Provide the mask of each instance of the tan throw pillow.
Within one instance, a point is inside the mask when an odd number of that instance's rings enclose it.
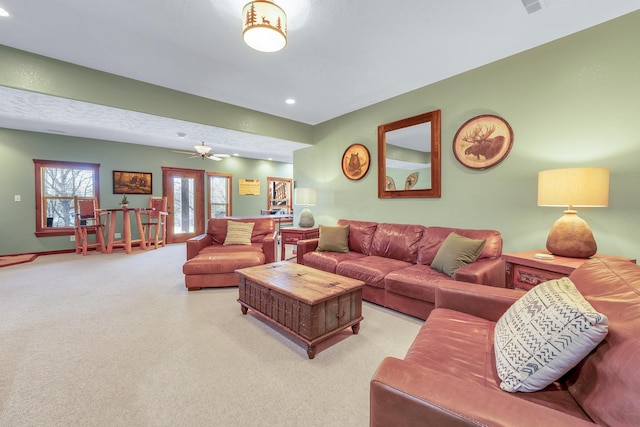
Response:
[[[441,245],[431,265],[434,270],[441,272],[453,277],[456,269],[473,262],[477,259],[485,244],[486,240],[480,240],[467,238],[452,231]]]
[[[349,232],[349,225],[341,226],[329,226],[319,225],[319,241],[317,249],[319,251],[325,251],[346,253],[349,252],[348,242]]]
[[[227,233],[223,245],[251,245],[251,240],[252,232],[254,227],[254,223],[248,223],[232,221],[230,220],[227,225]]]
[[[511,306],[496,323],[494,334],[494,343],[497,373],[502,381],[500,385],[501,389],[510,392],[530,392],[542,389],[558,379],[586,357],[605,337],[608,331],[608,320],[606,316],[596,311],[583,297],[569,278],[563,278],[545,282],[533,288]]]

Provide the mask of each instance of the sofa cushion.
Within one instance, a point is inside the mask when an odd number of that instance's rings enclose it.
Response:
[[[304,265],[321,270],[333,273],[335,273],[338,264],[344,261],[366,257],[363,254],[351,251],[346,253],[334,252],[320,252],[316,251],[303,254]]]
[[[319,238],[317,250],[321,251],[338,252],[345,253],[349,251],[348,241],[349,233],[349,225],[341,226],[333,226],[319,225]]]
[[[409,267],[391,272],[385,278],[385,289],[389,292],[415,299],[431,303],[435,303],[435,296],[436,290],[440,285],[440,280],[449,280],[448,276],[429,267],[424,265],[417,264]]]
[[[251,245],[251,237],[254,226],[254,223],[248,222],[238,222],[229,220],[227,226],[227,233],[224,241],[224,245]]]
[[[419,225],[392,224],[384,223],[378,225],[372,241],[371,254],[377,256],[385,258],[395,259],[411,263],[415,263],[420,240],[422,237],[424,227]]]
[[[260,218],[244,219],[238,218],[232,220],[236,222],[254,223],[251,239],[252,243],[261,243],[268,236],[273,236],[275,229],[275,223],[273,219],[269,218]],[[227,234],[227,226],[230,219],[224,218],[209,218],[207,225],[207,232],[212,238],[212,243],[223,244]]]
[[[337,222],[339,226],[349,225],[349,250],[366,255],[370,254],[372,239],[377,227],[377,222],[372,222],[341,219]]]
[[[640,398],[638,398],[638,386],[640,379],[640,342],[638,335],[640,328],[640,266],[625,260],[605,258],[595,258],[587,261],[569,276],[580,292],[597,311],[606,314],[609,324],[608,333],[603,342],[579,364],[571,379],[569,389],[575,399],[595,422],[602,425],[640,425]]]
[[[183,273],[187,275],[204,275],[209,274],[232,273],[237,269],[245,268],[264,264],[265,260],[265,256],[262,252],[252,251],[241,252],[237,251],[215,252],[211,251],[203,254],[200,254],[186,262],[183,266]]]
[[[466,229],[430,226],[425,228],[423,235],[418,248],[417,259],[417,264],[431,265],[441,245],[449,234],[453,232],[465,237],[473,239],[484,239],[486,242],[477,259],[490,258],[497,258],[501,256],[502,252],[502,238],[500,233],[495,230]]]
[[[486,242],[485,240],[471,239],[460,235],[452,231],[444,241],[440,247],[434,259],[431,264],[431,268],[448,275],[452,277],[457,269],[463,266],[475,261],[479,255]]]
[[[367,256],[361,258],[346,260],[338,264],[336,268],[336,274],[360,280],[373,287],[384,288],[384,279],[386,275],[393,271],[402,269],[411,265],[411,263],[389,258],[384,258],[376,256]]]
[[[495,346],[497,371],[502,381],[500,387],[506,391],[534,391],[542,389],[565,374],[587,355],[608,333],[608,320],[606,316],[596,311],[583,297],[569,278],[564,277],[559,279],[546,282],[533,288],[511,306],[497,322],[495,330]]]

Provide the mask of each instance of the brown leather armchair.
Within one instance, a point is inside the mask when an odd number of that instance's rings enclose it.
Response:
[[[185,276],[185,286],[190,290],[197,290],[208,287],[219,287],[238,286],[239,275],[234,270],[248,267],[275,262],[276,246],[277,242],[274,221],[270,218],[240,219],[232,219],[232,221],[254,223],[250,245],[224,245],[227,232],[227,225],[230,219],[218,218],[213,218],[208,221],[206,233],[187,240],[186,245],[186,255],[187,261],[183,266],[183,272]]]

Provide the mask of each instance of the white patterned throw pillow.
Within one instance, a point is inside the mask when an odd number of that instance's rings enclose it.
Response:
[[[607,336],[608,320],[604,314],[599,313],[584,299],[571,280],[567,277],[543,283],[533,288],[511,306],[496,323],[494,339],[497,371],[501,381],[500,388],[509,392],[528,392],[540,390],[561,377],[591,352]]]

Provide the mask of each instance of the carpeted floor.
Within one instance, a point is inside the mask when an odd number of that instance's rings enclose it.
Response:
[[[358,336],[346,329],[331,346],[321,346],[314,360],[308,360],[305,348],[250,314],[243,317],[237,300],[237,288],[213,289],[187,293],[181,269],[185,254],[184,244],[144,252],[103,254],[93,252],[85,257],[73,254],[41,256],[31,263],[0,270],[0,426],[368,426],[369,380],[385,356],[403,357],[423,322],[365,302],[363,309],[364,318]]]

